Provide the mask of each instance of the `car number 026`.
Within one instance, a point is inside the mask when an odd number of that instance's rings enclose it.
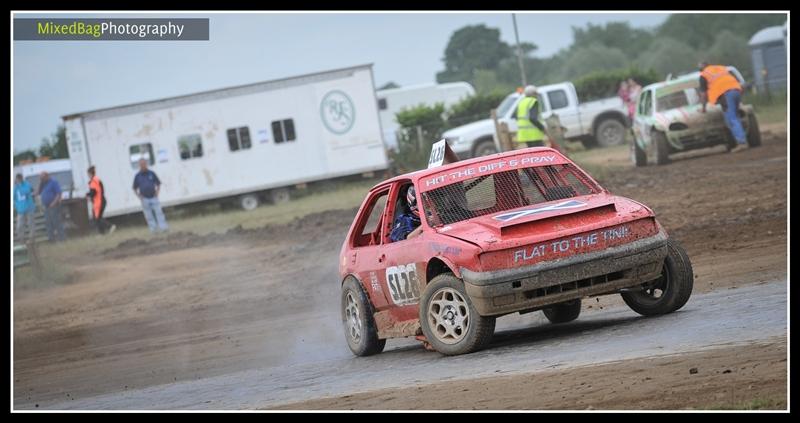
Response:
[[[392,301],[397,305],[404,305],[418,302],[420,296],[416,268],[416,266],[413,262],[412,264],[393,266],[386,268],[386,281],[391,293]]]

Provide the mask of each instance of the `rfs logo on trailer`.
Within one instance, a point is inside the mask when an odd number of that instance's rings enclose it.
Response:
[[[334,90],[326,94],[321,102],[320,110],[323,123],[328,130],[336,134],[341,135],[347,133],[352,127],[355,121],[355,108],[353,103],[349,96],[342,91],[338,90]]]

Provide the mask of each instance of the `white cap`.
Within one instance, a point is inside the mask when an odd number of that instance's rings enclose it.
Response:
[[[524,94],[527,96],[532,96],[536,94],[537,92],[537,88],[533,85],[527,85],[524,90]]]

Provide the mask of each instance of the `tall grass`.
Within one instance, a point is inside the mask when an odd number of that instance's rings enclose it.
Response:
[[[788,96],[786,91],[780,91],[768,94],[764,93],[746,95],[743,100],[748,104],[752,104],[755,110],[759,123],[779,123],[787,121],[788,113],[787,105],[788,103]]]

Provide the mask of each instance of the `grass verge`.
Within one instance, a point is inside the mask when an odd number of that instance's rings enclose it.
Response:
[[[328,210],[346,209],[357,207],[365,197],[367,192],[376,183],[375,179],[364,181],[328,183],[297,192],[294,199],[286,203],[271,205],[263,205],[252,211],[215,209],[212,213],[193,213],[182,216],[168,215],[167,219],[171,233],[186,231],[202,235],[214,232],[222,233],[237,226],[245,228],[254,228],[272,224],[282,224],[307,215]],[[37,271],[30,265],[16,267],[13,272],[15,288],[45,287],[69,283],[71,279],[71,271],[77,263],[116,246],[123,241],[135,238],[147,239],[154,236],[164,236],[150,234],[142,216],[140,225],[120,226],[113,234],[107,235],[92,234],[87,236],[69,239],[63,243],[52,244],[45,242],[38,245],[41,266]]]

